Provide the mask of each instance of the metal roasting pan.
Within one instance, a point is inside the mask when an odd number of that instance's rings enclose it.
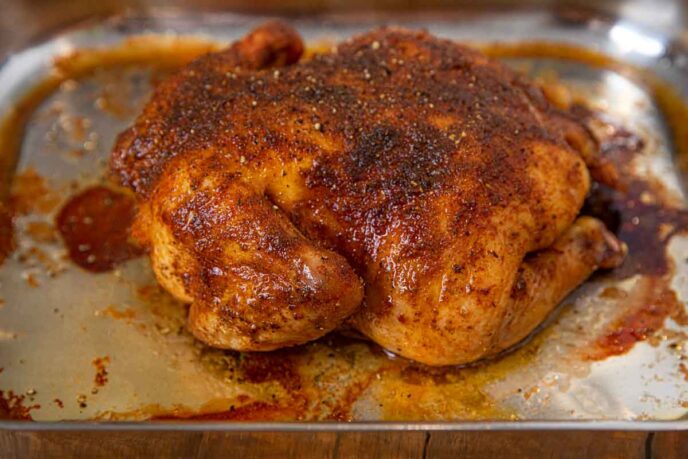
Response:
[[[21,149],[9,176],[26,177],[28,171],[42,177],[47,193],[58,203],[52,209],[15,216],[16,251],[0,268],[0,390],[29,409],[33,421],[0,420],[1,429],[56,430],[154,430],[299,431],[596,429],[659,430],[688,429],[688,377],[678,366],[688,353],[687,327],[668,319],[653,340],[641,341],[623,354],[589,362],[572,357],[572,350],[582,350],[610,319],[623,313],[624,302],[602,298],[599,291],[612,286],[631,292],[643,279],[616,280],[597,275],[573,293],[543,332],[515,354],[477,368],[457,369],[444,383],[422,376],[419,383],[399,382],[380,368],[391,358],[357,341],[322,341],[295,352],[296,371],[311,395],[296,409],[291,422],[250,420],[242,422],[184,418],[183,414],[225,410],[247,398],[280,403],[289,396],[277,382],[238,380],[228,374],[241,356],[204,349],[183,331],[184,309],[156,290],[147,258],[132,260],[110,273],[91,274],[66,261],[60,239],[38,239],[27,231],[33,222],[51,224],[60,204],[76,191],[101,181],[115,135],[127,126],[145,101],[151,86],[151,70],[143,65],[98,69],[78,79],[63,82],[43,100],[28,121]],[[688,99],[688,54],[681,37],[683,11],[680,2],[620,2],[631,6],[598,13],[590,9],[560,9],[547,2],[524,9],[489,9],[290,15],[285,18],[312,44],[340,40],[383,23],[427,29],[439,36],[476,43],[538,41],[574,44],[600,52],[630,66],[648,69],[676,89],[676,97]],[[37,33],[38,39],[16,43],[7,23],[2,30],[4,61],[0,66],[0,115],[8,115],[21,98],[54,71],[53,60],[80,49],[108,48],[140,35],[192,36],[227,44],[270,16],[186,9],[135,9]],[[619,69],[601,68],[564,58],[512,58],[507,62],[535,75],[556,75],[557,80],[645,138],[646,146],[637,168],[660,181],[678,207],[685,207],[686,197],[676,158],[671,124],[649,88]],[[670,284],[683,308],[688,298],[688,237],[678,234],[666,247],[675,269]],[[343,393],[351,394],[365,376],[372,376],[349,407],[349,422],[330,421]],[[97,357],[106,361],[106,383],[94,384]],[[402,390],[419,397],[416,403],[398,401]],[[146,420],[174,413],[176,420]],[[81,123],[83,132],[75,134],[75,123]],[[105,103],[118,110],[102,110]],[[529,348],[535,356],[523,357]]]

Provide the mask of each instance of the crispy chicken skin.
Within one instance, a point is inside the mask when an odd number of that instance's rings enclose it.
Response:
[[[303,47],[297,33],[279,23],[267,23],[222,52],[203,56],[161,84],[134,125],[119,136],[112,158],[113,171],[140,197],[135,236],[150,249],[152,263],[159,282],[176,297],[191,303],[188,326],[197,337],[212,346],[242,350],[268,350],[310,341],[346,323],[393,352],[430,365],[461,364],[500,352],[528,335],[570,291],[600,267],[612,268],[622,261],[623,247],[597,220],[578,216],[590,184],[587,162],[595,172],[595,144],[582,125],[548,102],[541,91],[513,71],[473,50],[422,32],[391,28],[379,29],[340,44],[335,51],[298,63]]]

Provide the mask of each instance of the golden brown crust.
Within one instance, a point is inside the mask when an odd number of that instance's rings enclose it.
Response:
[[[119,135],[111,159],[112,167],[119,175],[121,182],[139,192],[144,192],[150,188],[169,158],[173,157],[198,145],[212,143],[211,124],[227,113],[219,109],[232,102],[231,93],[222,94],[228,85],[233,85],[238,73],[246,74],[250,71],[288,65],[298,61],[304,50],[301,38],[293,29],[277,21],[272,21],[263,24],[242,40],[220,52],[208,54],[197,59],[157,87],[149,103],[135,125]]]
[[[158,245],[191,247],[202,241],[211,250],[242,242],[263,252],[272,225],[282,218],[296,227],[282,226],[279,235],[297,233],[303,246],[284,246],[280,264],[306,250],[325,250],[340,254],[366,282],[366,303],[351,319],[358,329],[391,350],[431,364],[461,363],[494,352],[499,343],[496,333],[507,316],[508,296],[525,254],[550,246],[574,222],[589,186],[588,171],[581,157],[586,131],[565,113],[549,104],[541,91],[511,70],[469,48],[419,32],[390,28],[379,29],[341,44],[336,51],[279,70],[261,68],[293,60],[279,55],[295,56],[282,27],[275,26],[279,52],[263,52],[263,48],[275,49],[269,27],[221,52],[197,60],[159,87],[137,124],[121,135],[113,155],[113,170],[141,196],[153,216],[169,227],[171,237]],[[212,212],[203,218],[222,227],[226,215],[249,216],[268,200],[278,208],[280,216],[257,218],[257,232],[250,232],[250,217],[238,224],[234,233],[208,228],[191,231],[184,216]],[[200,203],[204,188],[221,194],[228,186],[233,200],[241,188],[259,207],[244,210],[238,205]],[[354,290],[348,264],[336,280],[328,298]],[[198,299],[213,289],[187,288],[185,295]],[[200,270],[183,268],[177,279]],[[287,266],[276,263],[272,276]],[[180,170],[188,172],[183,179],[174,179]]]

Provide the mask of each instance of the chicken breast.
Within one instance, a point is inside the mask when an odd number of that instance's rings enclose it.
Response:
[[[346,323],[394,353],[431,365],[461,364],[500,352],[528,335],[570,291],[600,267],[611,268],[623,259],[623,246],[596,220],[578,215],[591,182],[587,163],[595,162],[595,143],[582,125],[547,101],[540,90],[503,65],[467,47],[420,32],[391,28],[378,29],[340,44],[334,51],[299,62],[303,47],[297,33],[281,23],[267,23],[224,51],[203,56],[161,84],[134,125],[120,135],[112,155],[112,169],[140,198],[135,234],[150,250],[152,265],[161,284],[175,296],[190,303],[189,328],[198,338],[213,346],[241,350],[269,350],[311,341]]]

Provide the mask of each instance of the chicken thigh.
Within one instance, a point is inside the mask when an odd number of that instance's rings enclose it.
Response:
[[[622,260],[624,248],[597,219],[578,216],[591,181],[587,164],[595,162],[596,146],[583,125],[548,102],[541,91],[517,73],[471,49],[421,32],[385,27],[346,41],[330,52],[302,60],[303,45],[296,32],[275,21],[262,26],[223,51],[201,57],[159,85],[135,124],[119,136],[112,157],[113,170],[138,196],[139,212],[133,234],[148,248],[158,282],[179,299],[191,303],[188,326],[200,340],[219,348],[264,351],[311,341],[343,325],[351,326],[394,353],[431,365],[461,364],[498,353],[526,337],[570,291],[597,269],[614,267]]]

